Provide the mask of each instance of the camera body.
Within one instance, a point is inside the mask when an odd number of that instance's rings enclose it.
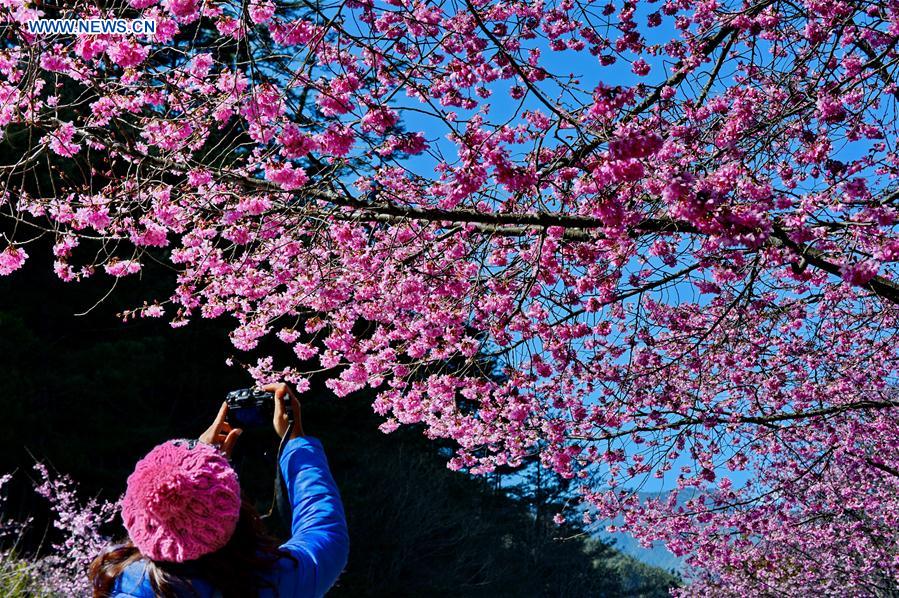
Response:
[[[254,388],[245,388],[229,392],[226,396],[226,400],[228,407],[228,419],[234,427],[246,428],[255,428],[272,425],[275,404],[273,398],[273,393]],[[290,401],[285,401],[285,411],[290,423],[294,421]]]

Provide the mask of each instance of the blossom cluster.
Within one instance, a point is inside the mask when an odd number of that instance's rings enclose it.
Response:
[[[90,595],[93,591],[87,575],[88,565],[100,552],[108,547],[110,540],[103,528],[114,519],[118,511],[118,503],[91,498],[86,500],[80,496],[77,484],[68,476],[51,474],[45,464],[37,463],[33,468],[39,479],[35,486],[35,492],[49,503],[53,516],[53,531],[50,536],[57,538],[41,548],[40,553],[30,559],[28,555],[12,551],[30,525],[32,520],[0,520],[0,561],[7,557],[16,562],[21,561],[32,585],[30,589],[41,595],[49,595],[71,597]],[[8,474],[0,477],[0,515],[4,504],[3,487],[13,476]],[[6,569],[0,566],[0,575]]]

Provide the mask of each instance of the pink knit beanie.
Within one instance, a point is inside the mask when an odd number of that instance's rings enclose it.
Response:
[[[137,463],[134,471],[128,478],[126,492],[122,502],[122,516],[131,540],[144,556],[157,561],[182,562],[195,559],[224,547],[234,532],[239,516],[241,501],[237,475],[225,456],[212,446],[195,441],[171,440],[156,447]]]

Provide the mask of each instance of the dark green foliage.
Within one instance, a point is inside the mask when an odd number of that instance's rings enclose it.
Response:
[[[619,552],[604,564],[613,570],[621,583],[623,595],[638,598],[663,598],[670,595],[668,588],[681,586],[683,583],[680,577],[662,569],[639,561],[628,555]]]
[[[338,596],[377,595],[430,596],[583,596],[622,595],[618,575],[606,562],[617,553],[601,543],[586,543],[582,537],[562,541],[554,538],[561,535],[573,536],[577,531],[549,525],[538,529],[526,508],[487,482],[448,470],[432,445],[415,430],[401,429],[386,437],[376,430],[377,420],[362,401],[315,402],[306,407],[307,430],[327,439],[329,457],[346,505],[351,536],[350,566],[332,595]]]

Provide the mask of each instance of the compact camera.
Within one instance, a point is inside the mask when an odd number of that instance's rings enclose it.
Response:
[[[226,400],[228,407],[228,420],[234,427],[247,428],[255,428],[272,425],[275,404],[273,398],[273,393],[254,388],[245,388],[229,392],[226,396]],[[291,424],[293,423],[293,415],[290,401],[285,401],[285,412]]]

